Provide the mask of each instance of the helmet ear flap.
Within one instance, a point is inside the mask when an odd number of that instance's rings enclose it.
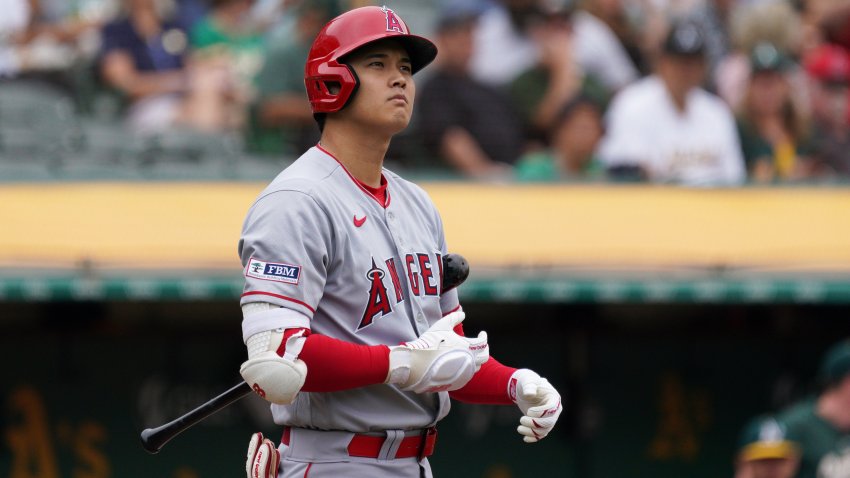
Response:
[[[319,65],[317,74],[305,78],[305,84],[314,112],[328,113],[338,111],[345,107],[350,101],[359,86],[359,79],[353,69],[348,65],[339,63],[335,61],[330,61],[324,64]]]
[[[333,81],[328,81],[317,79],[315,79],[315,88],[320,91],[322,95],[329,96],[333,96],[338,94],[340,90],[340,86],[339,82]]]

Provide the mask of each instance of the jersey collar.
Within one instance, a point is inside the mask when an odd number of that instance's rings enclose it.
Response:
[[[382,207],[386,209],[389,205],[391,200],[390,190],[387,188],[388,182],[382,171],[381,175],[380,186],[377,188],[373,188],[366,185],[352,175],[344,165],[331,153],[322,147],[321,144],[317,144],[316,148],[335,160],[343,170],[359,189],[378,203]],[[384,193],[382,199],[380,196],[380,192],[382,189]]]

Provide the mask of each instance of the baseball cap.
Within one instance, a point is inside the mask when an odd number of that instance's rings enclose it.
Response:
[[[846,339],[834,345],[825,352],[820,365],[819,375],[822,382],[827,385],[835,383],[842,379],[850,373],[850,339]]]
[[[792,63],[789,57],[771,43],[767,42],[762,42],[755,45],[750,54],[750,65],[753,72],[772,71],[784,71],[790,68]]]
[[[812,77],[820,81],[827,83],[844,85],[850,83],[850,54],[840,46],[829,44],[824,44],[810,51],[805,57],[803,62],[806,72]]]
[[[693,56],[702,55],[705,51],[705,46],[706,42],[704,34],[699,26],[693,22],[684,20],[673,23],[663,43],[663,51],[668,54],[686,56]]]
[[[742,430],[739,441],[739,459],[746,461],[750,461],[766,459],[789,458],[799,453],[798,446],[795,442],[788,438],[787,426],[773,416],[761,415],[749,421]]]

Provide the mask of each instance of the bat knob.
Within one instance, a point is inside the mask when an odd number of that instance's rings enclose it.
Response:
[[[147,428],[141,432],[141,442],[143,447],[147,452],[151,454],[155,454],[159,452],[163,444],[157,443],[155,442],[154,437],[156,429]]]

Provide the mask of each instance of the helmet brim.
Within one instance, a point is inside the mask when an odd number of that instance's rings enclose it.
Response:
[[[436,58],[438,51],[436,45],[429,40],[423,37],[415,35],[394,36],[394,39],[400,41],[411,57],[411,66],[414,73],[418,72],[432,62]]]
[[[347,56],[348,57],[367,46],[384,41],[398,41],[406,51],[410,57],[412,70],[414,74],[418,72],[429,64],[436,58],[438,51],[436,45],[425,37],[408,34],[400,35],[384,36],[365,42],[349,52],[341,56],[339,61],[345,64]]]

